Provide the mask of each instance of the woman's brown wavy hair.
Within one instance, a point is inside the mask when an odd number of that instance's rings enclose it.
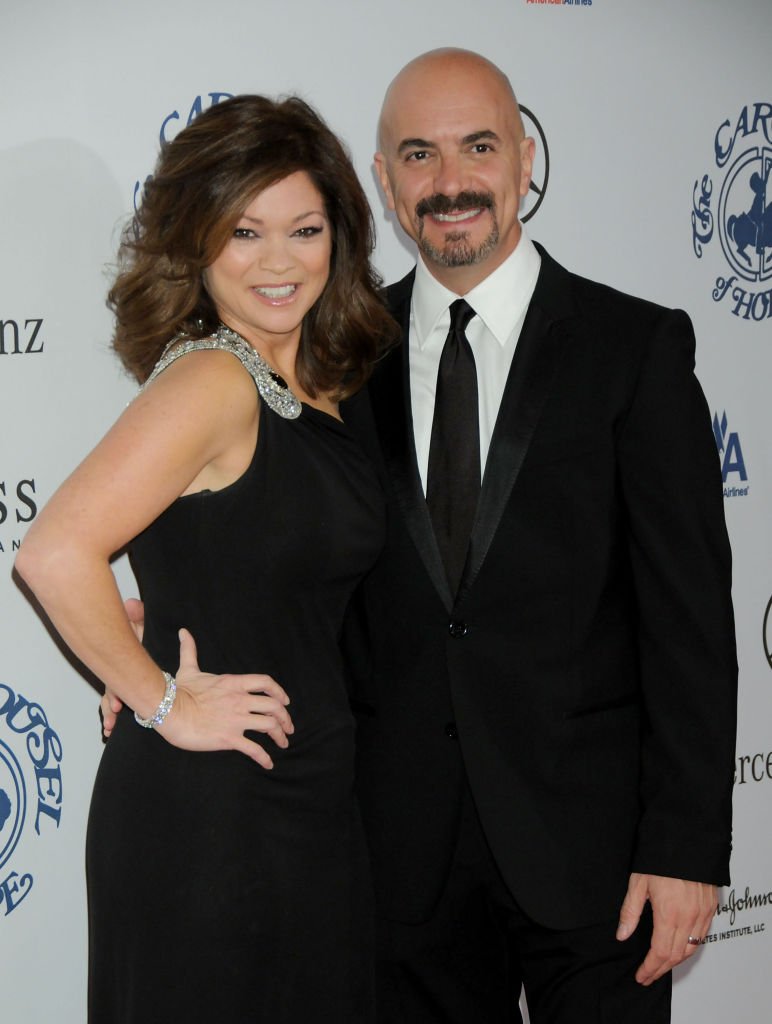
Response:
[[[309,105],[295,96],[277,102],[258,95],[240,95],[207,109],[162,149],[153,178],[147,181],[139,211],[124,233],[119,255],[119,272],[107,298],[116,320],[113,347],[138,382],[144,383],[168,342],[179,333],[191,338],[208,337],[220,323],[215,307],[202,282],[202,273],[222,251],[246,206],[262,191],[299,170],[308,173],[323,199],[332,234],[331,272],[323,293],[304,319],[295,369],[301,386],[313,398],[320,392],[342,399],[360,389],[382,349],[396,338],[396,329],[378,293],[381,282],[369,261],[374,245],[374,224],[367,200],[344,146]]]

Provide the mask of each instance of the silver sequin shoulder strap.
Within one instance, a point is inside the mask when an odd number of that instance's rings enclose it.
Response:
[[[284,381],[254,349],[239,335],[223,324],[212,335],[206,338],[182,340],[178,337],[172,339],[145,383],[144,388],[179,358],[192,351],[207,350],[221,350],[229,352],[238,358],[254,380],[261,398],[272,410],[285,419],[297,419],[302,411],[301,403]]]

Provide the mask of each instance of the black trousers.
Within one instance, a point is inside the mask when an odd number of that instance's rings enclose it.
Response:
[[[415,925],[379,919],[378,1023],[388,1024],[520,1024],[519,995],[524,984],[531,1024],[669,1024],[672,978],[669,974],[645,989],[633,977],[649,948],[652,926],[649,907],[632,937],[622,943],[615,939],[618,918],[575,930],[555,931],[536,924],[519,909],[502,880],[486,842],[471,797],[467,793],[455,859],[443,897],[430,921]]]

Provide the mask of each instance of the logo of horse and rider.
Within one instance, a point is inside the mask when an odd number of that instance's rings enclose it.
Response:
[[[717,185],[708,172],[694,184],[692,213],[693,245],[696,257],[702,259],[705,247],[712,240],[716,224],[724,257],[729,266],[729,275],[716,278],[712,297],[717,303],[729,295],[734,302],[733,313],[743,319],[759,321],[772,318],[772,287],[766,283],[772,281],[772,103],[760,102],[744,106],[734,122],[728,118],[719,125],[714,138],[715,172],[721,175],[717,204],[712,209]]]

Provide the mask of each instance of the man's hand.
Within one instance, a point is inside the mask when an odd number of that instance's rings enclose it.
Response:
[[[100,706],[104,738],[108,739],[113,731],[118,715],[124,706],[121,701],[111,690],[107,689],[101,699]],[[127,617],[138,640],[142,643],[144,628],[144,605],[142,601],[131,597],[124,602],[124,607]]]
[[[121,700],[110,690],[106,688],[100,702],[100,709],[102,721],[103,736],[105,740],[109,738],[113,730],[117,720],[117,716],[123,708]]]
[[[655,875],[633,873],[630,877],[627,893],[622,906],[616,937],[621,941],[627,939],[637,928],[646,899],[650,901],[653,914],[653,932],[650,950],[636,973],[636,981],[646,987],[696,952],[698,944],[690,943],[689,939],[703,939],[707,934],[717,906],[717,891],[715,885]]]
[[[124,603],[124,607],[127,617],[136,636],[141,644],[143,640],[144,628],[144,604],[141,600],[134,598],[129,598]]]

